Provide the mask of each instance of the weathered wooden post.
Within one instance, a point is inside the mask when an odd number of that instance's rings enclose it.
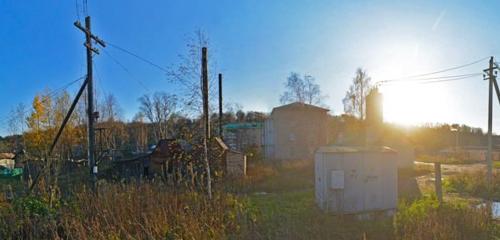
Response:
[[[440,204],[442,204],[443,200],[442,186],[441,175],[441,163],[436,162],[434,163],[435,173],[435,187],[436,195]]]
[[[219,136],[222,140],[223,138],[222,122],[223,114],[223,109],[222,104],[223,106],[222,100],[223,102],[222,91],[222,75],[220,72],[218,75],[218,84],[219,102]]]
[[[207,190],[209,199],[213,198],[212,197],[211,178],[210,168],[208,156],[209,153],[208,148],[208,143],[210,140],[210,130],[209,107],[208,103],[209,97],[209,89],[207,59],[207,48],[203,46],[202,51],[202,67],[201,71],[202,79],[202,86],[203,108],[204,134],[203,142],[204,148],[204,160],[205,168],[207,176]]]

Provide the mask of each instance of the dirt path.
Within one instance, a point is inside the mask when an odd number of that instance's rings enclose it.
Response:
[[[480,170],[486,171],[487,167],[486,163],[475,163],[473,164],[441,164],[442,170],[442,174],[445,175],[453,175],[460,172],[473,171],[482,171]],[[433,166],[434,164],[433,163],[429,163],[414,161],[415,165]],[[500,169],[493,169],[493,171],[497,171],[496,172],[500,171]]]

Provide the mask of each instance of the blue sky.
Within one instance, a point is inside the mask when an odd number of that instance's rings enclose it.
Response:
[[[269,111],[279,104],[279,94],[284,91],[283,83],[291,71],[313,75],[328,98],[324,102],[336,114],[343,113],[342,100],[357,67],[365,68],[374,81],[396,77],[429,72],[459,65],[489,56],[500,56],[500,36],[498,30],[500,4],[483,1],[279,1],[111,1],[88,0],[88,11],[92,17],[93,32],[101,38],[139,54],[164,67],[177,63],[179,54],[183,53],[187,35],[198,29],[205,31],[211,40],[210,60],[215,60],[225,79],[225,99],[230,102],[241,103],[245,110]],[[57,88],[83,75],[85,70],[84,36],[72,24],[77,18],[76,1],[38,0],[28,1],[0,0],[0,80],[2,91],[0,98],[0,119],[5,119],[10,109],[20,102],[29,105],[34,95],[47,88]],[[457,122],[485,128],[487,121],[487,82],[478,77],[461,81],[415,86],[383,87],[381,91],[386,93],[386,121],[408,124],[418,124],[426,122]],[[114,93],[123,109],[125,118],[130,119],[138,110],[138,98],[147,91],[105,55],[95,56],[97,89],[102,93]],[[150,89],[175,93],[176,86],[167,81],[164,73],[108,46],[108,51],[128,68],[134,77],[140,80]],[[442,75],[454,75],[479,72],[487,66],[487,60],[478,64]],[[5,134],[5,127],[0,125],[0,135]],[[500,122],[496,116],[494,126],[500,126]],[[495,106],[496,113],[500,113],[500,108]],[[77,92],[75,86],[69,91]]]

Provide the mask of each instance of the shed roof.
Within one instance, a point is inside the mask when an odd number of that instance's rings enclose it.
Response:
[[[15,154],[13,153],[0,153],[0,159],[13,159],[15,158]]]
[[[294,109],[292,108],[299,109],[311,109],[328,112],[329,110],[329,109],[321,107],[314,105],[304,103],[300,102],[294,102],[292,103],[280,106],[273,108],[272,112],[277,111],[275,110],[290,109]]]
[[[254,129],[263,128],[263,123],[261,122],[244,122],[240,123],[229,123],[223,126],[223,128],[227,130],[242,129]]]
[[[324,153],[354,153],[369,152],[390,153],[397,153],[397,151],[389,147],[385,146],[324,146],[319,148],[318,148],[317,152]]]

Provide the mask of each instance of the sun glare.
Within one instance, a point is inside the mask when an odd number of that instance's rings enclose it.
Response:
[[[408,82],[392,83],[394,84],[381,85],[379,90],[383,93],[384,99],[384,121],[407,125],[418,125],[424,123],[433,123],[447,118],[450,112],[449,106],[449,94],[446,87],[446,83],[428,84],[419,84]],[[377,53],[383,61],[375,62],[373,72],[372,70],[374,82],[390,79],[399,78],[432,71],[438,68],[441,59],[436,55],[434,50],[429,45],[422,41],[418,42],[403,38],[403,39],[388,41],[382,38],[378,44]]]
[[[396,85],[392,85],[384,86],[380,89],[384,96],[384,120],[387,122],[392,122],[407,125],[416,125],[424,123],[431,123],[436,122],[440,119],[446,119],[450,111],[449,96],[444,84],[400,84]]]

